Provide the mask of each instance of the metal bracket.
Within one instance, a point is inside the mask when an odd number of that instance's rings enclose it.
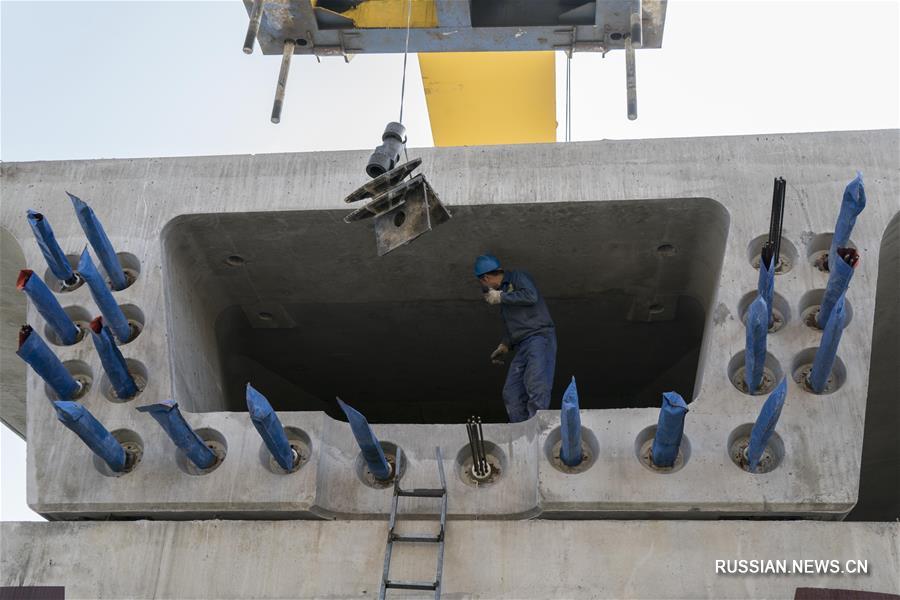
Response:
[[[400,165],[368,182],[348,196],[344,201],[350,203],[369,198],[373,199],[344,218],[347,223],[373,218],[378,256],[382,256],[401,246],[409,243],[438,225],[449,220],[452,216],[421,173],[408,180],[402,181],[422,163],[420,158],[407,163]]]

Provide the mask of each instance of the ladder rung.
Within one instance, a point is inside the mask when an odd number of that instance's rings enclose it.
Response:
[[[419,489],[401,490],[396,491],[398,496],[407,497],[434,497],[436,498],[444,496],[446,490],[439,488],[417,488]]]
[[[395,581],[387,580],[384,585],[388,588],[414,590],[422,590],[431,591],[435,590],[437,586],[437,582],[411,581]]]
[[[442,535],[408,535],[392,534],[392,541],[399,542],[409,542],[413,543],[418,542],[436,543],[442,541]]]

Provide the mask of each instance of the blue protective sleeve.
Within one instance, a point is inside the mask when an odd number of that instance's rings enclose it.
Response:
[[[67,401],[55,401],[54,406],[59,421],[81,438],[83,442],[115,472],[120,472],[124,470],[126,463],[126,453],[123,447],[97,419],[83,406],[77,402]]]
[[[785,377],[766,400],[752,429],[747,454],[750,472],[755,472],[758,466],[761,457],[776,427],[785,399],[787,390]]]
[[[367,421],[363,415],[345,403],[341,399],[337,398],[339,405],[347,417],[352,431],[370,471],[376,479],[385,480],[391,476],[391,468],[385,456],[381,445]]]
[[[103,326],[102,318],[98,317],[91,324],[91,335],[96,350],[101,360],[102,365],[111,383],[117,397],[123,400],[133,398],[139,391],[132,375],[128,370],[126,362],[116,344],[108,327]]]
[[[775,268],[771,261],[769,265],[765,265],[761,256],[758,280],[758,295],[763,298],[767,306],[767,328],[772,322],[772,317],[774,290],[774,274]]]
[[[159,403],[138,407],[139,411],[149,413],[160,425],[178,448],[182,450],[189,460],[200,469],[210,468],[216,462],[216,455],[207,447],[203,441],[192,429],[181,414],[177,403],[173,400],[167,400]]]
[[[32,367],[37,374],[51,387],[59,398],[63,400],[71,400],[78,392],[81,387],[43,340],[31,327],[26,325],[19,332],[19,346],[16,354]]]
[[[113,332],[120,342],[128,342],[131,337],[131,329],[128,321],[94,264],[86,247],[80,258],[78,269],[79,273],[88,285],[92,296],[100,311],[106,324]]]
[[[754,394],[758,389],[762,381],[764,370],[768,325],[766,301],[760,296],[758,296],[749,307],[746,322],[745,357],[745,368],[744,377],[749,393]]]
[[[521,271],[512,271],[507,274],[505,281],[508,285],[510,291],[504,291],[501,297],[501,301],[503,304],[519,306],[530,306],[535,304],[539,297],[536,286],[528,275]]]
[[[275,412],[266,398],[248,383],[246,389],[246,400],[250,417],[256,429],[262,438],[266,446],[283,470],[290,471],[293,467],[294,462],[293,453],[283,427]]]
[[[829,268],[838,259],[836,253],[838,248],[847,246],[858,215],[862,212],[866,205],[866,196],[861,172],[857,172],[856,177],[846,186],[843,196],[828,257]]]
[[[652,446],[652,458],[653,464],[659,467],[673,467],[682,441],[685,416],[688,411],[687,405],[681,396],[672,390],[664,393],[655,436]]]
[[[63,344],[68,345],[74,344],[78,338],[78,329],[66,313],[54,295],[39,276],[30,270],[21,270],[17,282],[18,289],[24,291],[38,311],[60,338]]]
[[[835,253],[833,260],[829,259],[829,277],[817,317],[817,323],[818,327],[824,329],[835,306],[839,298],[845,294],[848,288],[855,269]]]
[[[127,284],[126,278],[114,249],[102,225],[91,208],[76,196],[66,192],[72,202],[78,220],[84,232],[109,278],[115,290],[123,290]]]
[[[570,467],[575,467],[583,461],[581,427],[578,395],[575,378],[573,377],[563,396],[561,411],[561,441],[560,456],[563,463]]]
[[[59,245],[49,223],[43,215],[32,210],[27,210],[27,219],[40,249],[51,271],[57,279],[63,282],[72,282],[75,278],[75,274],[65,254]]]
[[[817,393],[823,393],[835,361],[837,350],[845,323],[844,296],[840,296],[825,326],[821,342],[816,352],[812,368],[808,377],[808,384]]]

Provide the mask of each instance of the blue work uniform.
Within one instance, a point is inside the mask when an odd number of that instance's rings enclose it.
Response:
[[[502,342],[515,351],[515,355],[510,365],[503,391],[503,399],[511,422],[525,421],[535,415],[538,410],[549,408],[554,376],[557,346],[555,326],[545,302],[529,275],[522,271],[510,271],[505,273],[501,286],[501,315],[506,329]]]

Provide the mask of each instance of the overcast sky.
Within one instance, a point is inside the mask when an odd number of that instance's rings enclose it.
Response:
[[[294,58],[281,125],[271,125],[269,118],[280,57],[241,53],[248,18],[240,0],[201,2],[74,2],[0,1],[0,161],[17,161],[261,153],[370,148],[378,143],[385,123],[398,117],[402,55],[358,56],[347,65],[340,59]],[[572,62],[573,140],[701,136],[900,127],[900,5],[899,1],[669,1],[662,50],[637,51],[639,120],[626,120],[623,53],[576,54]],[[24,444],[2,426],[0,433],[0,520],[18,520],[34,516],[24,504]],[[411,148],[432,145],[418,63],[414,56],[409,65],[405,119]],[[557,90],[560,140],[564,130],[565,58],[557,56]]]

